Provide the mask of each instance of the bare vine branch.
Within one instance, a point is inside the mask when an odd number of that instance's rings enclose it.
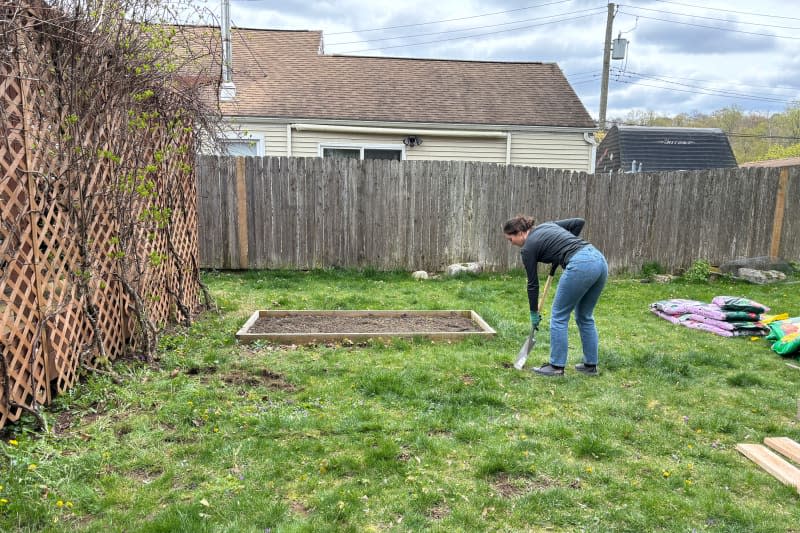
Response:
[[[165,0],[0,0],[0,67],[5,105],[0,106],[0,124],[5,135],[2,149],[7,155],[0,191],[11,190],[0,219],[0,311],[7,305],[20,306],[14,313],[29,313],[28,298],[13,298],[18,287],[10,283],[9,265],[14,265],[13,277],[33,275],[25,287],[34,287],[35,299],[62,298],[57,303],[37,301],[35,309],[81,309],[79,316],[92,338],[92,354],[86,358],[72,345],[80,364],[88,370],[106,373],[120,346],[141,346],[150,361],[157,346],[159,329],[176,307],[185,326],[191,325],[192,312],[201,291],[207,308],[214,305],[197,267],[196,239],[185,240],[197,230],[193,166],[200,143],[216,138],[221,124],[213,96],[219,84],[218,44],[207,28],[181,26],[192,2]],[[10,397],[12,375],[2,355],[0,408],[15,408],[18,400]],[[49,349],[37,333],[33,352]],[[51,312],[41,319],[40,329],[56,315]],[[35,404],[18,407],[36,413]],[[132,316],[138,327],[129,327],[127,316]],[[0,349],[9,349],[5,339],[0,338]]]

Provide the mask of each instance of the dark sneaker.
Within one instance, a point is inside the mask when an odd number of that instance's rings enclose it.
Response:
[[[575,370],[581,373],[588,375],[594,376],[598,375],[597,365],[587,365],[583,363],[579,364],[575,365]]]
[[[547,376],[564,376],[564,367],[556,367],[549,364],[545,365],[540,367],[533,368],[533,372],[540,375]]]

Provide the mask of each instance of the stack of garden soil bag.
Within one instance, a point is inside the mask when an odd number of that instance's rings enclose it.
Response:
[[[800,355],[800,317],[794,317],[768,323],[769,331],[766,337],[767,341],[772,341],[771,349],[781,356],[789,356]]]
[[[746,298],[726,296],[715,296],[710,303],[685,299],[675,299],[661,300],[651,304],[649,309],[656,315],[669,321],[689,328],[702,330],[726,337],[743,336],[766,336],[771,330],[761,322],[761,315],[769,311],[768,307]]]

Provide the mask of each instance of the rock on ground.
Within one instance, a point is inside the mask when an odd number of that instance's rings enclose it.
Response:
[[[479,273],[483,270],[481,263],[471,262],[466,263],[460,263],[452,264],[448,266],[446,272],[448,276],[454,276],[465,272],[468,273]]]
[[[738,277],[757,284],[766,284],[781,281],[786,279],[786,275],[784,273],[777,270],[759,270],[748,268],[739,268],[737,272]]]

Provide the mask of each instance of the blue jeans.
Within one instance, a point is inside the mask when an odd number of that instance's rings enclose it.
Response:
[[[598,336],[593,315],[593,311],[607,280],[608,270],[606,261],[602,253],[592,246],[588,245],[576,252],[570,259],[559,281],[552,308],[550,323],[550,365],[562,367],[566,366],[568,351],[568,326],[570,315],[574,309],[575,319],[579,330],[583,351],[583,360],[585,364],[596,365],[598,361]]]

